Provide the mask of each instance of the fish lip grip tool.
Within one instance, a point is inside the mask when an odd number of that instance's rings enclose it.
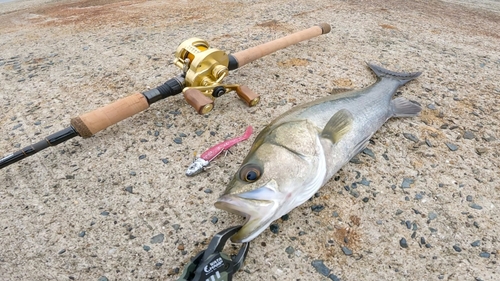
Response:
[[[192,38],[185,41],[178,47],[175,56],[174,64],[182,69],[182,74],[170,79],[160,86],[141,93],[136,93],[94,110],[71,119],[70,126],[49,136],[34,144],[25,147],[0,159],[0,169],[19,161],[44,149],[59,144],[77,136],[85,138],[90,137],[106,128],[147,109],[151,104],[171,96],[183,93],[185,100],[200,114],[206,114],[212,110],[215,98],[233,90],[250,106],[256,105],[261,98],[246,86],[223,84],[223,79],[227,76],[229,71],[236,69],[257,59],[276,51],[297,43],[330,32],[330,26],[324,22],[315,26],[257,46],[229,55],[223,51],[210,47],[206,41],[196,38]]]
[[[249,250],[249,243],[243,243],[236,256],[232,257],[222,252],[224,246],[229,239],[241,229],[241,226],[234,226],[219,232],[214,236],[206,250],[202,251],[195,256],[192,261],[185,266],[185,268],[178,281],[198,281],[213,280],[228,281],[232,280],[232,276],[240,269],[243,264]]]

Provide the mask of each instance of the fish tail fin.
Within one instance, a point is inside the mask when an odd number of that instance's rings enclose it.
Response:
[[[393,114],[392,116],[395,117],[412,117],[418,115],[421,111],[422,110],[421,105],[415,102],[414,102],[402,97],[394,98],[391,102],[391,106]]]
[[[388,70],[376,65],[367,62],[367,64],[374,73],[380,78],[386,78],[393,79],[399,81],[399,86],[401,86],[414,79],[421,75],[421,72],[412,72],[408,73],[404,72],[396,72]]]

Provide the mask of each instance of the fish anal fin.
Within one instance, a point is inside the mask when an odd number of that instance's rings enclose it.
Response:
[[[365,138],[357,144],[356,145],[349,156],[349,160],[355,156],[359,153],[363,151],[367,146],[371,137],[374,135],[372,134],[371,134]]]
[[[391,105],[393,113],[392,117],[412,117],[418,115],[421,111],[422,109],[420,105],[407,99],[403,97],[399,97],[391,101]]]
[[[345,109],[342,109],[335,113],[327,123],[322,132],[321,135],[324,138],[330,139],[334,143],[338,143],[343,136],[350,131],[352,127],[353,119],[352,113]]]

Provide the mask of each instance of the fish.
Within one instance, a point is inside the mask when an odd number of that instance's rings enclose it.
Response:
[[[377,75],[376,82],[365,88],[333,94],[295,107],[276,118],[261,131],[254,140],[249,152],[221,195],[214,204],[216,208],[245,217],[245,221],[241,229],[231,238],[232,242],[239,243],[249,242],[258,236],[275,220],[286,214],[309,199],[326,183],[353,157],[363,150],[377,130],[391,117],[415,117],[422,111],[421,105],[402,97],[393,98],[398,88],[419,76],[422,72],[395,72],[367,62],[368,67]]]
[[[209,165],[212,160],[216,158],[219,154],[237,144],[248,139],[251,135],[253,131],[252,126],[248,126],[246,130],[243,135],[224,141],[213,146],[207,150],[199,157],[194,160],[188,167],[186,171],[186,176],[193,176],[203,171],[205,167]]]

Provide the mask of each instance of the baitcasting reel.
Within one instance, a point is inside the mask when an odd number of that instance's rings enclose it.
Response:
[[[180,44],[176,51],[175,56],[174,64],[183,71],[185,78],[185,86],[182,91],[185,99],[199,114],[206,114],[212,110],[215,98],[219,97],[231,91],[235,91],[240,98],[246,102],[248,106],[255,106],[260,100],[260,96],[252,91],[248,87],[235,84],[223,84],[222,81],[229,73],[229,68],[230,58],[226,52],[215,48],[211,48],[205,40],[197,38],[190,38]]]

